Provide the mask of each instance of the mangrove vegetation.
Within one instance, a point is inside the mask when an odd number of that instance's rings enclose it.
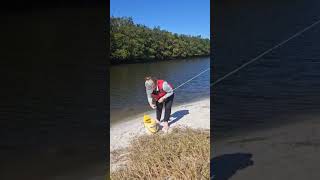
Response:
[[[158,26],[158,27],[151,28],[144,25],[134,23],[131,17],[110,17],[110,54],[112,63],[129,62],[171,59],[179,59],[198,56],[208,56],[210,53],[210,40],[207,38],[203,38],[200,36],[193,36],[174,33],[163,30]]]

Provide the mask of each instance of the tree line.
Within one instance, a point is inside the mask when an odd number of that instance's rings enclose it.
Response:
[[[210,40],[206,38],[202,38],[201,36],[193,36],[173,33],[163,30],[159,27],[150,28],[144,25],[134,23],[131,17],[110,17],[110,53],[112,62],[126,62],[144,60],[150,60],[157,59],[157,60],[182,58],[198,56],[206,56],[210,54]]]

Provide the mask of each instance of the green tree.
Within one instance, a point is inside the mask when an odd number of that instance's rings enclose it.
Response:
[[[180,35],[176,33],[172,33],[165,30],[161,30],[159,26],[152,28],[148,28],[147,26],[140,24],[135,24],[131,17],[111,17],[110,28],[110,46],[111,58],[112,62],[123,61],[128,62],[134,60],[149,60],[156,59],[163,60],[168,59],[183,58],[197,56],[206,56],[210,54],[210,40],[197,36]]]

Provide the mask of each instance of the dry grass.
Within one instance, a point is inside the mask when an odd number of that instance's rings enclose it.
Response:
[[[158,135],[158,134],[150,136],[147,135],[139,137],[132,141],[131,144],[126,151],[126,166],[119,168],[111,173],[111,179],[117,180],[118,179],[189,179],[209,179],[210,175],[209,167],[210,161],[210,133],[207,131],[195,130],[188,128],[175,128],[171,133],[164,135]],[[115,156],[118,153],[113,152]]]

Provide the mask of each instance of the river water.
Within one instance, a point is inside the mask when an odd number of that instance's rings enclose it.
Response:
[[[308,120],[302,117],[313,115],[317,117],[320,105],[320,24],[269,53],[253,63],[225,79],[211,89],[212,101],[211,106],[212,128],[217,138],[231,135],[237,132],[245,132],[292,122],[299,120]],[[217,80],[241,65],[290,37],[320,19],[320,2],[316,0],[296,1],[244,1],[238,2],[229,0],[223,1],[217,0],[215,4],[215,9],[213,13],[216,18],[213,26],[215,35],[213,49],[215,61],[212,65],[214,69],[213,80]]]
[[[195,58],[163,61],[162,62],[133,64],[115,65],[110,67],[110,104],[111,124],[119,122],[129,116],[131,116],[151,110],[147,101],[144,83],[144,77],[149,75],[158,77],[159,79],[163,79],[171,83],[175,87],[177,87],[210,67],[210,57],[199,57]],[[209,98],[210,94],[210,71],[206,71],[206,72],[197,77],[179,88],[175,92],[175,96],[174,105],[191,102],[191,101],[198,100],[205,98]]]

